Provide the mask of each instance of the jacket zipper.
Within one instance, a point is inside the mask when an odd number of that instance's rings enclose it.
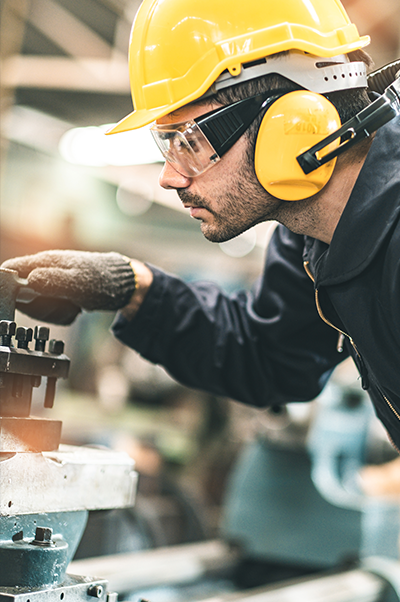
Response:
[[[361,385],[364,390],[368,389],[369,385],[369,381],[368,377],[363,360],[351,336],[346,333],[333,324],[327,319],[323,313],[319,300],[318,289],[315,289],[315,300],[318,313],[320,317],[324,322],[335,330],[339,333],[337,348],[338,352],[343,352],[343,343],[346,337],[347,337],[353,348],[357,356],[359,362],[359,366],[361,379]],[[307,274],[313,282],[315,282],[314,278],[310,270],[308,260],[303,264],[305,270]]]
[[[315,301],[318,313],[321,319],[327,324],[339,333],[337,348],[338,352],[343,352],[343,343],[346,337],[347,337],[355,350],[358,356],[361,360],[361,358],[355,345],[351,337],[346,333],[334,325],[324,316],[319,300],[318,289],[315,289]],[[313,275],[309,267],[309,262],[305,261],[303,265],[306,272],[310,279],[315,282]]]
[[[332,328],[339,332],[339,337],[337,349],[342,352],[343,348],[343,342],[346,336],[348,338],[360,362],[361,370],[361,380],[363,389],[367,389],[369,384],[362,358],[352,338],[346,333],[331,323],[324,315],[319,302],[318,293],[318,289],[315,289],[315,300],[318,313],[322,320]],[[381,394],[387,404],[399,421],[400,421],[400,415],[393,406],[386,396],[381,391]],[[310,270],[308,261],[302,263],[307,274],[313,282],[316,282]],[[400,452],[394,444],[393,445],[396,450]]]
[[[334,329],[339,333],[337,348],[338,352],[343,352],[343,343],[346,337],[347,337],[359,359],[361,368],[361,380],[363,389],[367,389],[369,384],[362,358],[352,338],[346,333],[331,323],[323,314],[318,295],[318,289],[315,289],[315,300],[318,313],[321,319],[328,325]],[[384,394],[380,392],[385,401],[396,417],[400,422],[400,415],[393,406]],[[305,271],[312,281],[312,282],[316,282],[309,267],[309,262],[305,261],[303,264]],[[400,455],[400,451],[388,433],[388,436],[394,448]]]

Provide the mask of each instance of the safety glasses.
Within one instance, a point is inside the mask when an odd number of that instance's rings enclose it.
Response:
[[[268,107],[288,91],[277,90],[275,91],[256,95],[212,111],[194,119],[183,122],[163,125],[155,124],[150,128],[153,137],[164,157],[173,167],[179,173],[187,177],[194,177],[203,173],[219,161],[222,157],[245,132],[259,113]]]

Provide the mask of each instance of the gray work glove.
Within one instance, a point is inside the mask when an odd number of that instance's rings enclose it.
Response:
[[[19,277],[28,279],[28,286],[40,295],[29,303],[17,302],[17,308],[35,319],[62,325],[70,324],[82,310],[103,310],[116,311],[128,304],[135,289],[135,275],[127,258],[115,252],[105,253],[64,250],[53,250],[11,259],[4,262],[1,267],[17,271]]]

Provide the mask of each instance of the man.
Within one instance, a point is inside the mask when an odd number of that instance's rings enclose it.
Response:
[[[369,58],[362,49],[370,41],[351,24],[339,0],[263,0],[200,0],[144,0],[133,26],[130,51],[131,84],[135,111],[122,120],[111,133],[134,129],[155,121],[152,132],[166,159],[160,179],[161,186],[175,189],[193,218],[198,219],[204,236],[214,242],[228,240],[263,220],[280,221],[269,246],[264,272],[255,293],[241,292],[228,297],[213,284],[188,284],[154,267],[115,254],[53,251],[7,261],[4,266],[18,271],[42,297],[21,308],[37,319],[69,324],[81,310],[120,310],[112,329],[117,337],[151,361],[164,365],[177,381],[261,407],[314,398],[321,390],[335,366],[351,354],[360,372],[362,385],[368,391],[378,414],[395,445],[400,448],[400,316],[399,305],[400,121],[397,116],[364,141],[343,147],[355,133],[335,134],[342,124],[370,105],[366,75]],[[322,149],[305,152],[321,141]]]

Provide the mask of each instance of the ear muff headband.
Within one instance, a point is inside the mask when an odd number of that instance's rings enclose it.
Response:
[[[300,90],[288,93],[277,100],[268,109],[262,121],[257,138],[255,152],[255,172],[262,186],[272,195],[282,200],[293,201],[305,199],[317,193],[327,184],[334,170],[336,159],[334,158],[306,175],[298,162],[297,157],[338,130],[342,124],[336,109],[330,101],[322,95],[310,91]],[[335,138],[324,150],[323,155],[333,151],[339,144],[339,139]]]
[[[301,153],[297,158],[299,164],[305,174],[309,174],[315,170],[319,171],[322,166],[352,147],[357,143],[368,137],[375,131],[400,114],[400,75],[392,84],[387,87],[383,94],[372,103],[347,122],[339,129],[325,139]],[[331,150],[331,143],[337,142],[335,150]]]

